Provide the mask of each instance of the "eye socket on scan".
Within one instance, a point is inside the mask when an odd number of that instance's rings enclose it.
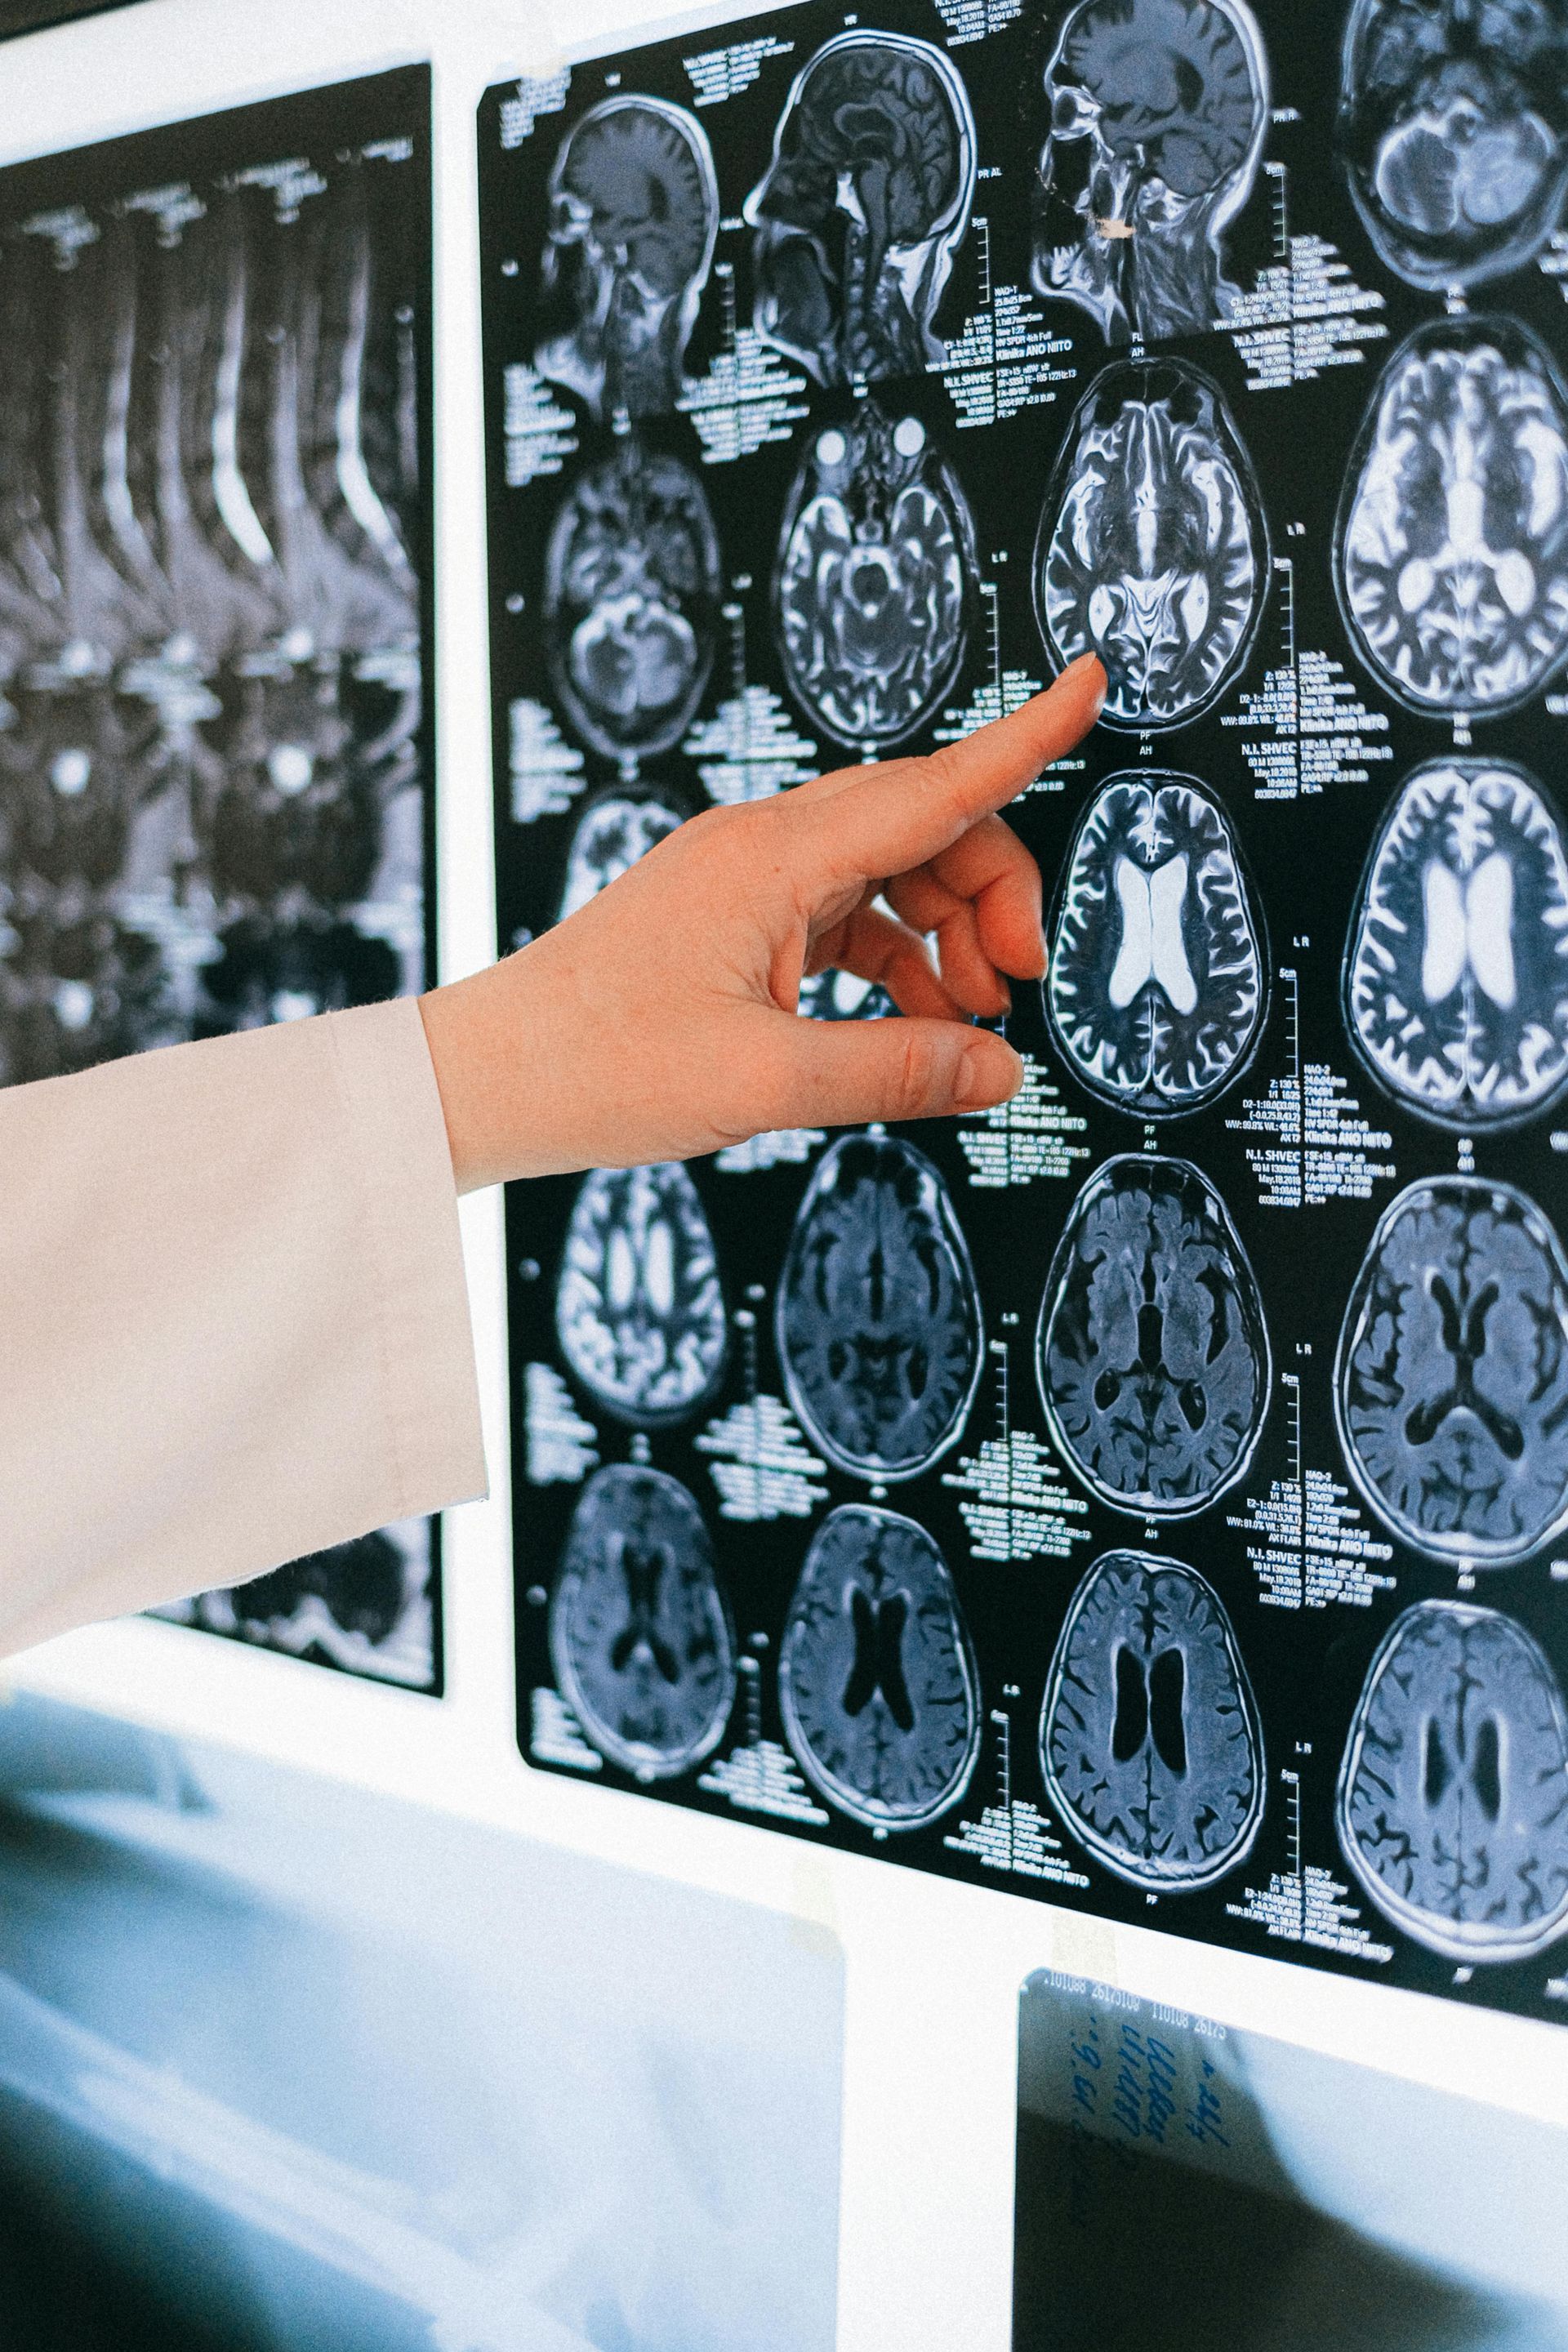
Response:
[[[912,415],[893,419],[868,399],[844,425],[826,428],[802,458],[784,509],[773,583],[775,626],[786,682],[813,725],[844,744],[881,751],[904,740],[932,718],[951,690],[966,656],[977,597],[978,571],[971,511],[958,478]]]

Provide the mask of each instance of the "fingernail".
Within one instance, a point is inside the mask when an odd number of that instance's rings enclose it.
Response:
[[[992,1108],[1010,1098],[1021,1086],[1024,1069],[1018,1055],[999,1038],[980,1034],[965,1046],[960,1060],[953,1094],[954,1108],[961,1112]],[[1011,1069],[1001,1060],[1004,1054]]]

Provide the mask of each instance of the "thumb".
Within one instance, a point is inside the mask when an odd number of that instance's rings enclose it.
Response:
[[[1011,1097],[1023,1082],[1023,1064],[1015,1050],[993,1032],[949,1020],[899,1017],[861,1022],[826,1023],[785,1015],[793,1034],[784,1044],[774,1082],[780,1098],[769,1108],[767,1125],[775,1128],[850,1125],[938,1117],[988,1108]]]

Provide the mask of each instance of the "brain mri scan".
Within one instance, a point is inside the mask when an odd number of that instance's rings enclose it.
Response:
[[[543,621],[551,678],[572,725],[590,748],[626,765],[666,751],[679,739],[698,706],[712,665],[721,581],[719,544],[705,493],[696,475],[673,457],[644,450],[628,436],[612,457],[583,473],[563,501],[551,530],[546,554]]]
[[[1203,1509],[1241,1475],[1254,1451],[1267,1410],[1272,1370],[1258,1282],[1222,1202],[1203,1173],[1185,1160],[1130,1154],[1106,1161],[1080,1192],[1056,1249],[1042,1301],[1037,1349],[1037,1374],[1048,1427],[1068,1465],[1101,1501],[1135,1516],[1183,1517]]]
[[[973,527],[962,488],[912,415],[890,421],[868,400],[847,422],[821,430],[803,458],[784,512],[774,585],[775,623],[787,683],[811,721],[842,743],[880,748],[903,740],[936,712],[963,662],[972,624],[976,576]]]
[[[1510,1185],[1476,1176],[1458,1175],[1416,1181],[1384,1211],[1352,1292],[1339,1343],[1334,1396],[1346,1461],[1367,1499],[1400,1538],[1422,1553],[1478,1568],[1522,1561],[1568,1523],[1568,1263],[1558,1237],[1535,1204]]]
[[[566,1363],[604,1410],[632,1427],[649,1428],[679,1422],[693,1412],[712,1393],[723,1371],[728,1340],[725,1305],[709,1224],[692,1179],[679,1162],[589,1173],[578,1192],[565,1238],[555,1302],[556,1334]]]
[[[735,1645],[705,1523],[692,1496],[677,1479],[651,1468],[618,1465],[598,1471],[589,1482],[574,1514],[550,1607],[550,1650],[557,1682],[590,1742],[608,1759],[643,1780],[665,1779],[689,1770],[715,1747],[724,1733],[736,1692]]]
[[[824,1156],[796,1216],[777,1294],[775,1336],[789,1399],[810,1440],[840,1469],[871,1480],[902,1481],[925,1470],[958,1439],[973,1399],[984,1352],[981,1305],[966,1244],[936,1168],[907,1142],[873,1131],[845,1136]]]
[[[689,812],[670,793],[621,785],[595,795],[586,804],[571,838],[558,915],[562,920],[581,908],[683,823]]]
[[[1402,1931],[1457,1962],[1494,1963],[1528,1958],[1568,1930],[1568,1709],[1549,1662],[1523,1627],[1495,1611],[1455,1601],[1427,1601],[1405,1611],[1389,1629],[1374,1658],[1353,1719],[1340,1776],[1336,1821],[1345,1856],[1374,1904]]]
[[[1420,328],[1393,354],[1375,390],[1352,456],[1336,534],[1337,586],[1346,623],[1362,657],[1388,692],[1418,714],[1492,716],[1536,694],[1568,655],[1568,392],[1545,349],[1523,325],[1498,318],[1447,318]]]
[[[790,1746],[811,1781],[839,1811],[872,1829],[908,1830],[927,1824],[959,1800],[972,1776],[980,1743],[979,1683],[973,1651],[948,1569],[933,1538],[913,1521],[883,1509],[850,1505],[830,1512],[811,1545],[786,1622],[778,1667],[781,1708]]]
[[[867,982],[855,974],[835,967],[805,978],[800,984],[797,1009],[801,1016],[824,1021],[874,1019],[896,1016],[898,1009],[889,993],[879,983]]]
[[[550,180],[550,222],[542,270],[546,295],[559,291],[570,304],[574,320],[567,331],[538,345],[535,368],[581,398],[596,417],[620,409],[634,417],[671,410],[682,387],[685,354],[711,266],[720,214],[716,175],[708,136],[692,113],[659,100],[628,94],[613,96],[589,110],[561,143]]]
[[[1411,284],[1428,290],[1458,289],[1520,268],[1534,257],[1558,224],[1568,178],[1568,10],[1562,0],[1354,0],[1343,40],[1337,142],[1356,208],[1381,259]]]
[[[1269,564],[1267,528],[1253,467],[1216,385],[1184,361],[1117,362],[1094,379],[1071,421],[1042,509],[1035,561],[1036,613],[1047,645],[1063,665],[1091,650],[1100,656],[1110,679],[1103,717],[1110,726],[1141,730],[1184,724],[1206,710],[1241,669],[1249,653],[1267,592]]]
[[[1210,1101],[1241,1074],[1266,1017],[1268,961],[1258,902],[1228,815],[1211,793],[1191,776],[1152,771],[1112,775],[1088,803],[1066,861],[1050,930],[1050,961],[1043,992],[1053,1036],[1072,1074],[1104,1101],[1145,1118],[1186,1114]]]
[[[1361,893],[1346,958],[1345,1006],[1349,1033],[1373,1074],[1396,1100],[1423,1118],[1462,1130],[1495,1130],[1536,1114],[1556,1098],[1568,1080],[1568,867],[1561,819],[1534,779],[1516,766],[1447,758],[1417,769],[1397,793],[1374,844]]]
[[[930,43],[883,32],[849,31],[828,41],[811,57],[795,80],[775,131],[772,162],[742,208],[752,230],[755,329],[826,386],[923,371],[944,354],[931,324],[970,217],[976,170],[974,125],[964,83],[948,57]]]
[[[1243,0],[1086,0],[1068,12],[1044,78],[1050,128],[1039,159],[1032,273],[1038,291],[1071,301],[1094,318],[1111,344],[1205,331],[1234,312],[1238,293],[1223,275],[1224,232],[1253,191],[1268,114],[1267,71],[1258,26]]]
[[[1228,1617],[1210,1584],[1181,1561],[1122,1549],[1103,1555],[1082,1580],[1058,1641],[1047,1685],[1039,1735],[1047,1791],[1064,1827],[1112,1874],[1150,1892],[1184,1892],[1209,1885],[1241,1862],[1255,1840],[1263,1811],[1266,1780],[1261,1728],[1254,1697]]]

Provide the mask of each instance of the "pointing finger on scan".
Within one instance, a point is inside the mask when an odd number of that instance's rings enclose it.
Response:
[[[1015,713],[923,758],[889,761],[866,771],[842,771],[790,794],[793,814],[819,826],[823,852],[834,875],[871,879],[904,873],[951,848],[970,827],[1016,797],[1053,761],[1072,749],[1094,723],[1104,698],[1106,673],[1091,653],[1069,666],[1046,693],[1034,697]]]

